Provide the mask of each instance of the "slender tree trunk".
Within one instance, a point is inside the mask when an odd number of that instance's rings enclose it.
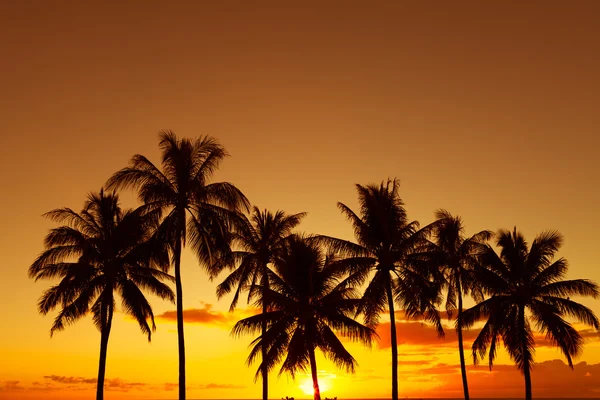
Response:
[[[394,300],[392,290],[392,284],[391,277],[389,277],[386,290],[387,292],[388,304],[390,315],[391,342],[392,358],[392,400],[398,400],[398,353],[397,344],[396,329],[394,309]]]
[[[178,335],[179,368],[179,400],[186,400],[186,382],[185,359],[184,327],[183,312],[182,286],[181,273],[181,261],[182,243],[181,234],[179,231],[178,234],[175,246],[175,264],[174,268],[175,272],[176,294],[177,331]]]
[[[524,367],[523,371],[525,383],[525,396],[526,400],[532,400],[532,388],[530,371],[531,369],[531,360],[529,351],[527,347],[525,335],[525,306],[519,306],[519,319],[520,327],[522,338],[522,351],[524,359]]]
[[[532,389],[531,385],[530,366],[530,361],[528,358],[526,361],[526,366],[524,370],[525,386],[526,396],[526,400],[532,400]]]
[[[317,369],[315,353],[314,348],[311,348],[309,351],[310,362],[312,379],[313,380],[314,396],[314,400],[321,400],[320,390],[318,380],[318,373]]]
[[[262,324],[262,360],[262,396],[263,400],[268,400],[268,367],[266,362],[267,358],[267,349],[265,339],[267,328],[267,324],[266,319],[263,319]],[[263,318],[267,312],[266,302],[264,301],[264,297],[268,288],[268,283],[267,278],[265,273],[263,284],[263,304],[262,308]]]
[[[462,325],[461,327],[462,319],[463,306],[462,297],[462,292],[461,288],[460,277],[457,277],[456,283],[457,281],[458,303],[458,317],[457,331],[459,351],[462,379],[465,400],[469,400],[469,394],[467,378],[466,367],[463,344]]]
[[[105,315],[101,316],[103,323],[105,320],[106,324],[102,329],[101,334],[100,354],[99,365],[97,383],[97,389],[96,400],[104,400],[104,387],[107,352],[108,342],[111,329],[112,319],[112,305],[109,305],[108,315],[105,310],[101,313]]]

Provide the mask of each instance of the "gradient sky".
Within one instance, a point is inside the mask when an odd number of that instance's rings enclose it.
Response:
[[[26,269],[42,249],[43,237],[54,224],[39,217],[48,210],[64,206],[80,209],[87,193],[97,189],[136,152],[158,162],[157,131],[168,128],[187,138],[207,133],[218,138],[231,154],[215,178],[235,183],[258,207],[308,213],[301,230],[351,239],[352,230],[336,208],[337,200],[356,207],[354,186],[398,176],[410,218],[429,223],[438,207],[462,215],[469,232],[517,226],[530,240],[541,230],[558,229],[567,239],[560,254],[571,262],[569,276],[600,280],[595,229],[600,225],[600,138],[600,54],[599,1],[477,2],[326,1],[123,2],[0,0],[0,109],[1,133],[0,260],[0,399],[80,399],[92,397],[99,350],[99,335],[88,318],[49,339],[52,316],[38,316],[35,301],[51,283],[29,281]],[[235,339],[228,334],[233,320],[251,310],[228,314],[229,298],[217,303],[213,288],[191,254],[183,254],[189,398],[258,398],[261,386],[253,382],[254,367],[244,366],[250,337]],[[162,314],[151,345],[124,314],[115,315],[107,362],[107,398],[176,398],[177,344],[171,304],[154,300],[155,314]],[[441,341],[422,323],[399,321],[400,396],[461,396],[461,386],[454,333]],[[565,366],[559,353],[540,340],[533,377],[534,396],[597,397],[600,390],[600,342],[597,334],[586,330],[587,345],[573,372]],[[389,322],[380,326],[381,341],[371,349],[348,344],[360,365],[354,376],[342,372],[318,358],[324,396],[381,398],[390,392]],[[484,367],[470,369],[471,396],[523,396],[523,380],[504,353],[491,373]],[[302,390],[308,375],[293,380],[272,375],[270,397],[308,397]],[[123,195],[124,205],[135,206],[134,196]],[[582,301],[600,313],[598,301]]]

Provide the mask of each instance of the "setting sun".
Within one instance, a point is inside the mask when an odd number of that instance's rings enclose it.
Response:
[[[305,379],[301,385],[299,386],[303,393],[307,395],[311,395],[312,396],[314,392],[312,379],[310,377]],[[330,387],[329,380],[327,379],[323,379],[319,378],[319,386],[321,394],[323,394],[328,391]]]

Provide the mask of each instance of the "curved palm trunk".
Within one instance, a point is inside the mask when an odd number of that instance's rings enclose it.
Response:
[[[267,324],[266,319],[263,319],[262,324],[262,337],[263,339],[262,348],[262,396],[263,400],[268,400],[268,367],[266,362],[267,358],[267,349],[265,341],[265,337],[267,329]],[[267,311],[266,303],[264,300],[265,293],[268,288],[268,282],[265,276],[263,284],[263,305],[262,309],[263,317],[266,315]]]
[[[519,318],[520,328],[522,335],[522,352],[524,360],[523,361],[524,367],[523,371],[525,383],[525,400],[532,400],[532,396],[531,377],[530,373],[531,371],[531,360],[529,351],[527,347],[525,336],[525,311],[524,306],[519,306]]]
[[[176,304],[178,343],[179,361],[179,400],[186,400],[186,382],[185,359],[184,327],[183,312],[182,288],[181,271],[181,259],[182,243],[181,236],[179,233],[176,239],[174,258],[175,256],[175,264],[174,268],[175,272],[176,294]]]
[[[113,312],[112,307],[109,307],[107,319],[102,320],[107,322],[106,326],[101,330],[101,335],[100,354],[98,374],[97,383],[97,389],[96,400],[104,400],[104,388],[105,374],[107,354],[107,349],[109,337],[111,329],[112,319]]]
[[[386,289],[388,301],[388,305],[390,314],[391,343],[392,357],[392,400],[398,400],[398,353],[397,346],[396,329],[394,309],[394,301],[393,297],[391,281],[391,277],[390,276]]]
[[[314,394],[314,400],[321,400],[320,390],[318,381],[318,377],[316,361],[315,352],[313,347],[309,351],[310,364],[311,368],[311,373],[313,382]]]
[[[461,325],[463,308],[461,285],[460,282],[460,278],[457,278],[458,305],[458,306],[458,313],[457,320],[458,318],[457,331],[458,341],[460,362],[463,387],[465,400],[469,400],[469,394],[467,378],[466,367],[463,344],[462,327]]]

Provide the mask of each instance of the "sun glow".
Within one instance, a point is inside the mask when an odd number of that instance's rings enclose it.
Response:
[[[313,396],[314,392],[313,387],[313,383],[311,378],[307,378],[299,387],[303,392],[304,394]],[[321,394],[322,394],[328,390],[329,390],[330,386],[328,381],[324,379],[319,379],[319,387]]]

